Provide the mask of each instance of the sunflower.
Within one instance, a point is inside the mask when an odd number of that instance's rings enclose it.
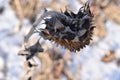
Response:
[[[80,8],[78,12],[75,14],[74,12],[66,10],[64,12],[48,11],[47,12],[46,8],[44,12],[40,17],[34,24],[34,28],[40,35],[41,36],[46,40],[49,40],[54,42],[57,43],[57,44],[69,49],[71,51],[81,51],[79,50],[87,45],[89,45],[93,32],[93,30],[95,26],[94,27],[92,23],[93,21],[93,14],[91,13],[89,3],[87,2],[84,6]]]

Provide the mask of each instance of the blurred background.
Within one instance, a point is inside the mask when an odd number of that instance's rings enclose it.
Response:
[[[120,0],[89,0],[91,7],[91,11],[93,12],[94,16],[94,25],[96,25],[96,28],[94,30],[93,40],[92,40],[90,45],[83,49],[79,52],[75,53],[74,52],[70,52],[66,49],[63,48],[59,46],[57,47],[52,43],[48,41],[42,40],[41,43],[45,50],[45,52],[38,54],[38,57],[35,57],[36,63],[37,61],[38,66],[31,71],[29,74],[33,76],[33,80],[120,80]],[[26,78],[30,75],[26,74],[27,69],[28,70],[26,62],[23,56],[18,56],[19,49],[20,51],[24,40],[24,36],[28,33],[34,22],[39,16],[42,12],[43,8],[46,8],[50,10],[60,11],[64,11],[67,9],[75,12],[76,13],[79,9],[87,0],[0,0],[0,80],[31,80]]]

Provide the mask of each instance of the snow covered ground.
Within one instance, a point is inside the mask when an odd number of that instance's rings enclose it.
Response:
[[[22,46],[20,46],[23,40],[23,35],[22,35],[18,33],[16,33],[14,29],[15,25],[19,23],[19,21],[15,15],[14,11],[11,9],[7,2],[3,5],[7,5],[5,6],[5,10],[0,14],[0,80],[20,80],[22,79],[18,79],[22,76],[23,76],[22,58],[19,56],[17,54],[21,47]],[[6,1],[3,0],[3,1],[4,2]],[[1,0],[0,2],[3,2]],[[2,4],[2,3],[0,3],[0,4]]]
[[[106,23],[107,35],[108,36],[101,40],[99,40],[98,44],[92,46],[88,46],[82,50],[81,50],[80,54],[77,54],[77,56],[72,54],[73,58],[74,59],[72,64],[73,66],[71,70],[73,70],[74,74],[77,70],[76,69],[76,65],[81,64],[82,66],[81,73],[80,78],[81,76],[81,80],[120,80],[120,67],[116,65],[116,60],[110,61],[112,62],[106,63],[102,62],[101,59],[105,54],[106,51],[109,50],[113,49],[115,51],[115,55],[118,60],[120,57],[120,25],[116,24],[114,21],[110,20],[109,19]],[[23,33],[21,32],[15,32],[15,26],[19,24],[20,22],[16,16],[15,13],[8,4],[8,1],[2,0],[0,0],[0,7],[5,5],[5,9],[3,13],[0,14],[0,80],[21,80],[21,78],[24,74],[23,67],[23,62],[22,57],[18,56],[17,54],[18,52],[21,48],[21,44],[23,41]],[[71,2],[72,7],[76,6],[76,10],[77,9],[82,5],[78,5],[78,3],[72,4],[74,0],[70,0]],[[29,28],[24,28],[27,29],[28,29]],[[29,30],[25,30],[27,31]]]

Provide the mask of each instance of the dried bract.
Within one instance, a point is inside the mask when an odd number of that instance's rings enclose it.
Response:
[[[44,51],[40,44],[39,45],[39,41],[37,41],[36,44],[35,44],[32,46],[27,47],[25,46],[26,47],[25,50],[18,51],[20,52],[17,54],[24,56],[26,56],[26,60],[32,59],[37,53],[42,52]]]

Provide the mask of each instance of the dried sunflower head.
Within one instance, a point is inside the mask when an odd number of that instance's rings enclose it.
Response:
[[[45,11],[41,17],[35,22],[34,26],[37,32],[39,32],[41,36],[45,39],[52,41],[53,41],[58,44],[65,47],[66,48],[67,48],[71,51],[81,51],[79,50],[89,44],[93,33],[94,26],[92,25],[93,17],[92,12],[91,14],[89,3],[86,3],[85,6],[81,7],[78,12],[77,14],[76,14],[71,11],[67,11],[63,12],[49,11],[45,10]]]

